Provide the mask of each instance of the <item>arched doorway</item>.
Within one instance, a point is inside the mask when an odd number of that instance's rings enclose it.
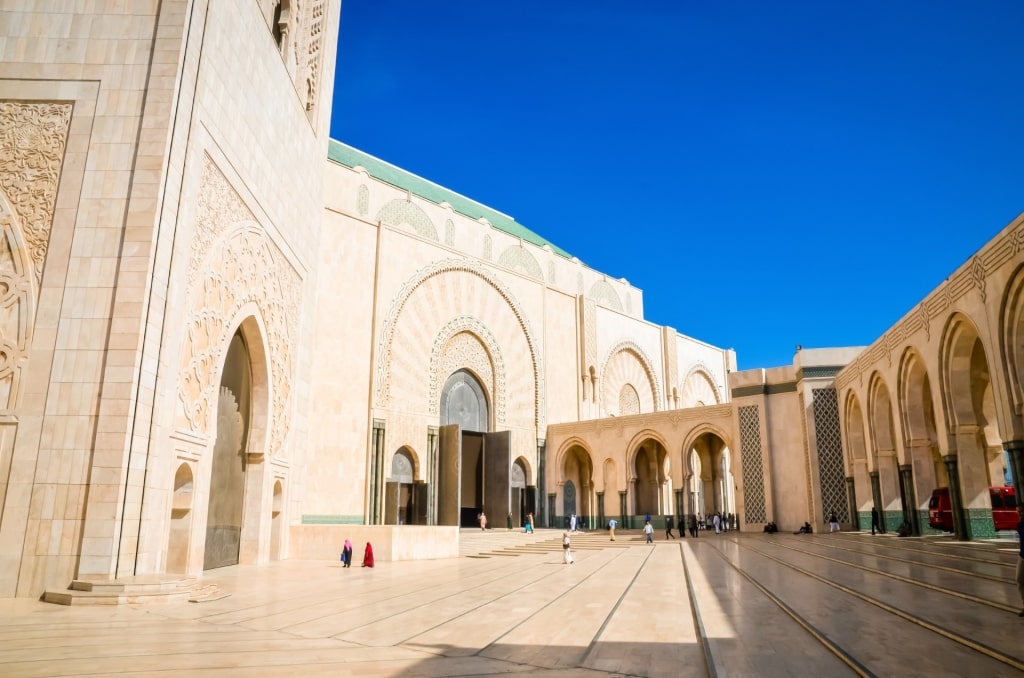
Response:
[[[554,526],[568,526],[569,517],[575,512],[583,526],[592,526],[595,513],[593,503],[594,484],[593,479],[593,465],[591,457],[587,450],[579,445],[572,445],[563,457],[561,472],[562,495],[561,515],[555,518]]]
[[[222,371],[217,408],[217,431],[213,447],[203,569],[207,570],[237,564],[239,560],[245,496],[247,461],[245,451],[247,446],[252,390],[249,352],[241,332],[237,330],[230,342]]]
[[[525,517],[531,510],[528,500],[528,472],[526,461],[518,457],[512,465],[510,482],[511,492],[510,512],[512,516],[512,526],[523,526]]]
[[[933,490],[939,487],[948,487],[948,473],[942,460],[938,440],[931,383],[924,361],[916,351],[908,350],[901,364],[899,388],[899,409],[903,432],[903,443],[911,482],[905,487],[912,510],[910,517],[914,534],[920,534],[923,529],[928,527],[928,502]]]
[[[736,514],[735,483],[732,472],[732,463],[730,449],[724,440],[714,431],[704,431],[695,439],[687,455],[688,465],[687,491],[691,505],[690,512],[699,514],[707,521],[716,511],[723,517]]]
[[[634,501],[635,515],[642,516],[649,514],[653,517],[672,512],[665,496],[670,494],[669,480],[667,470],[667,451],[657,440],[649,439],[641,443],[634,456]]]

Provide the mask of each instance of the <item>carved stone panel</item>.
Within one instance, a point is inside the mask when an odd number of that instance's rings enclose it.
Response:
[[[211,408],[215,405],[220,373],[230,339],[237,328],[230,325],[244,306],[251,303],[258,308],[266,330],[271,401],[270,419],[267,423],[269,452],[277,458],[285,449],[291,423],[291,395],[301,299],[302,279],[270,238],[208,156],[204,164],[189,276],[187,340],[182,355],[178,398],[182,425],[194,434],[207,435],[210,431]]]

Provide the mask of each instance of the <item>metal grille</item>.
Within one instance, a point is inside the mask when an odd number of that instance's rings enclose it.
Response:
[[[738,407],[740,430],[741,456],[743,465],[744,497],[745,501],[744,511],[746,523],[767,523],[763,469],[758,406]]]
[[[812,402],[819,468],[819,478],[824,515],[835,509],[840,522],[851,522],[846,497],[846,488],[841,439],[837,392],[835,388],[812,389]]]

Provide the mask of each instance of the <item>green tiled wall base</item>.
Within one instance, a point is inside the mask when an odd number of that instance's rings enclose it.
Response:
[[[930,535],[928,536],[937,535],[950,534],[952,533],[947,533],[939,529],[932,528],[929,524],[929,515],[927,509],[917,510],[920,530],[922,535]]]
[[[990,539],[996,537],[996,532],[994,527],[991,509],[976,509],[972,508],[967,510],[968,535],[973,539]]]

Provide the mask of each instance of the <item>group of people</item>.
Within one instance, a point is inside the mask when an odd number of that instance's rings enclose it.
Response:
[[[349,539],[345,539],[344,545],[342,550],[340,559],[345,568],[351,567],[353,551],[352,543]],[[364,552],[362,567],[374,567],[374,557],[371,543],[367,541]]]

